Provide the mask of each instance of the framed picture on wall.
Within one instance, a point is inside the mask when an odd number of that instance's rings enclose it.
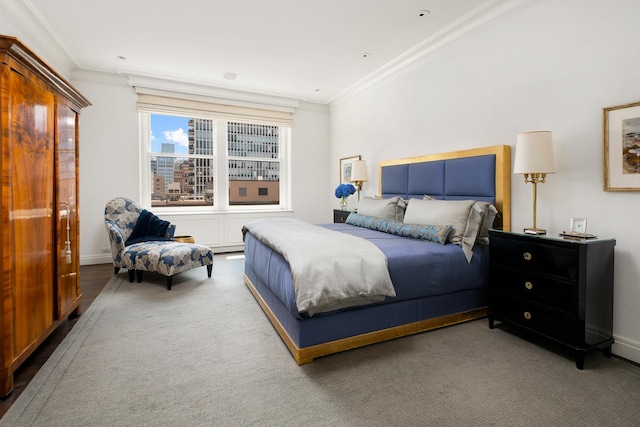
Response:
[[[640,191],[640,102],[607,108],[603,108],[603,153],[604,191]]]
[[[361,160],[361,156],[360,155],[356,156],[350,157],[340,159],[340,184],[347,184],[351,183],[352,163],[357,160]]]

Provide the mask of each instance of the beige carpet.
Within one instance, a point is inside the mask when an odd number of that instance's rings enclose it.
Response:
[[[212,279],[207,279],[204,267],[175,276],[172,291],[166,291],[164,277],[149,275],[142,284],[129,284],[125,272],[113,278],[1,421],[0,426],[249,426],[402,426],[449,425],[536,426],[562,425],[625,426],[637,425],[640,418],[640,367],[616,358],[607,359],[600,353],[588,354],[583,371],[577,370],[569,354],[518,336],[502,328],[490,330],[485,319],[321,358],[309,365],[297,366],[242,281],[243,260],[216,254]]]

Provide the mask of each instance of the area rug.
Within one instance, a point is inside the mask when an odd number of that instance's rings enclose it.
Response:
[[[577,370],[570,355],[499,327],[491,331],[484,319],[320,358],[308,365],[297,365],[242,281],[243,259],[237,256],[215,255],[213,277],[208,279],[204,267],[177,275],[171,291],[166,291],[164,277],[148,274],[142,283],[129,283],[125,274],[115,275],[0,422],[0,426],[300,426],[365,426],[482,425],[506,426],[553,425],[636,425],[640,417],[640,367],[614,357],[609,359],[598,353],[587,355],[584,371]]]

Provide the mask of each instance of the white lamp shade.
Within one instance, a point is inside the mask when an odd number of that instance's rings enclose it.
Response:
[[[513,172],[515,174],[521,174],[540,173],[551,174],[555,173],[555,164],[554,159],[552,135],[551,131],[534,131],[519,134],[517,138],[515,158]]]
[[[351,182],[364,182],[368,181],[368,178],[366,161],[362,160],[356,160],[352,162],[351,177]]]

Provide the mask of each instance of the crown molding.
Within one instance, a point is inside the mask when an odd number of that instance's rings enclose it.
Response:
[[[34,6],[30,0],[2,0],[0,3],[0,12],[4,14],[23,34],[13,35],[17,37],[33,51],[46,60],[49,65],[66,78],[70,77],[72,70],[80,68],[75,58],[66,45],[64,45],[59,37],[50,27]]]
[[[129,86],[127,76],[114,73],[84,69],[76,69],[71,74],[71,79],[74,81],[81,81],[118,86]]]
[[[511,13],[524,7],[537,0],[489,0],[480,6],[406,52],[357,82],[329,101],[330,108],[334,108],[349,99],[365,91],[390,81],[408,72],[430,60],[442,50],[496,20],[503,18]]]

